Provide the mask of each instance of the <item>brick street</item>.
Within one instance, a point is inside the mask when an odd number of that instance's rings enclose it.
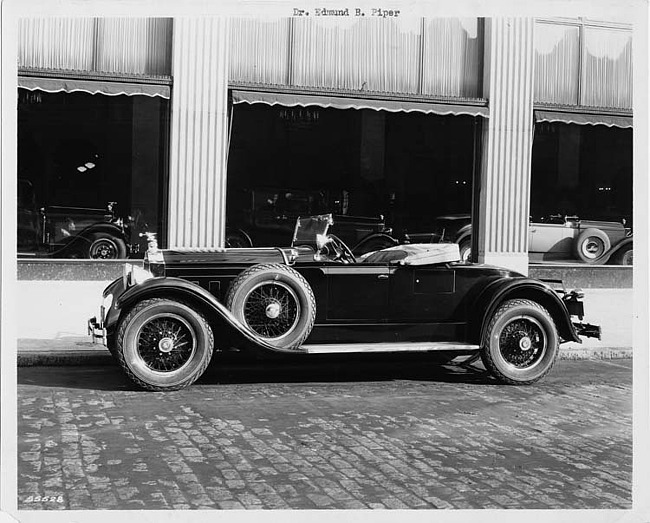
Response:
[[[306,363],[225,362],[210,367],[202,379],[189,389],[166,394],[136,390],[117,367],[25,367],[18,370],[18,509],[439,509],[516,508],[533,509],[632,508],[632,360],[559,361],[550,375],[538,385],[519,387],[497,385],[484,372],[435,366],[421,356],[410,358],[312,360]]]

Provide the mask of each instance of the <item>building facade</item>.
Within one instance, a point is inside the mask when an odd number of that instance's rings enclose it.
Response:
[[[436,215],[472,214],[473,250],[477,259],[527,272],[529,216],[560,213],[615,220],[632,217],[632,26],[584,19],[480,18],[382,19],[349,17],[334,19],[302,16],[289,18],[21,19],[19,57],[19,180],[30,183],[38,206],[100,207],[112,200],[121,213],[158,234],[167,247],[212,247],[224,245],[227,228],[242,231],[255,245],[264,241],[245,229],[266,212],[284,216],[284,208],[329,210],[355,216],[383,216],[388,226],[418,233],[433,227]]]

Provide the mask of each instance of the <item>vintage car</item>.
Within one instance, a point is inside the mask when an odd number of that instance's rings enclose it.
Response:
[[[633,265],[633,239],[631,229],[621,222],[589,220],[582,220],[575,216],[551,215],[529,222],[529,261],[577,260],[588,264],[604,264]],[[458,214],[438,217],[436,230],[431,233],[412,233],[407,236],[412,241],[424,241],[445,242],[456,242],[459,246],[461,259],[468,259],[470,254],[471,238],[471,219],[469,214]]]
[[[558,356],[560,342],[580,342],[580,336],[600,337],[600,327],[581,322],[584,314],[581,293],[550,285],[503,268],[460,262],[457,244],[417,244],[396,246],[371,253],[359,261],[342,241],[326,232],[333,222],[330,214],[298,220],[291,248],[188,249],[158,250],[154,240],[145,257],[143,266],[126,264],[124,274],[105,289],[99,315],[88,320],[89,335],[104,342],[130,379],[143,388],[156,391],[180,389],[191,384],[203,374],[214,352],[235,349],[300,355],[383,352],[435,352],[452,358],[462,354],[482,359],[488,371],[504,384],[532,384],[549,372]]]
[[[120,259],[136,253],[139,249],[139,244],[131,244],[129,240],[131,236],[131,224],[116,215],[115,210],[116,202],[108,202],[107,207],[103,209],[79,207],[57,206],[38,207],[32,184],[26,180],[19,180],[17,208],[18,212],[17,229],[17,245],[19,257],[85,258],[108,259]]]

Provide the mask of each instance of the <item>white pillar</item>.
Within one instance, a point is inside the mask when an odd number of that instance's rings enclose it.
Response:
[[[527,252],[531,162],[533,127],[534,20],[530,18],[486,18],[485,45],[485,95],[489,101],[490,115],[488,121],[484,124],[479,202],[478,261],[505,267],[527,274],[529,269]]]
[[[225,233],[226,171],[228,136],[228,57],[229,53],[228,20],[224,17],[200,17],[174,18],[172,72],[173,77],[170,145],[168,247],[215,247],[223,245]]]

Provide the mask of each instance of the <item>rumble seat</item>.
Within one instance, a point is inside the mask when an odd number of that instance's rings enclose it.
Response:
[[[370,254],[364,260],[365,263],[394,263],[402,265],[414,265],[412,266],[454,262],[460,261],[460,256],[458,244],[452,243],[431,244],[427,243],[425,244],[410,244],[400,245],[384,249]]]

